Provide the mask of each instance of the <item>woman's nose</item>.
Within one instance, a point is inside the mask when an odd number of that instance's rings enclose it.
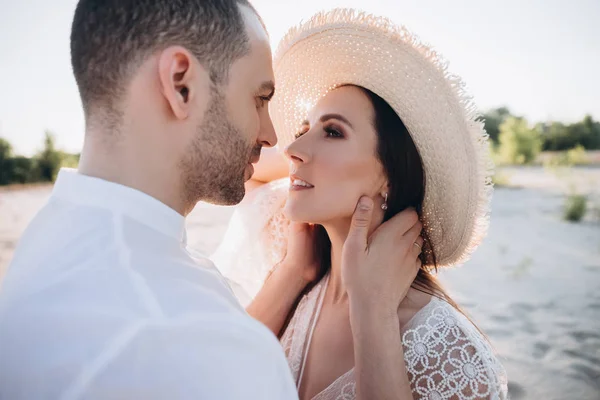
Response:
[[[300,164],[305,163],[310,161],[310,153],[307,141],[303,136],[299,138],[285,148],[284,153],[293,163]]]

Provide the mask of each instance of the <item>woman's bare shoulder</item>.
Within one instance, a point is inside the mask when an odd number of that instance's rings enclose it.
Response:
[[[411,287],[407,295],[400,305],[398,309],[398,315],[401,326],[405,326],[432,301],[433,296],[427,293],[417,290]]]

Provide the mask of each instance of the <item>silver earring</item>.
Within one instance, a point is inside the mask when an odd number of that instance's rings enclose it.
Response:
[[[381,206],[381,209],[385,211],[388,209],[388,203],[387,205],[388,199],[388,193],[385,193],[384,196],[384,202]]]

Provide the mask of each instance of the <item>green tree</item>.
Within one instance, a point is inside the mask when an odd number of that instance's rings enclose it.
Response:
[[[28,183],[37,182],[39,179],[37,167],[34,159],[21,156],[15,156],[8,160],[8,168],[10,175],[10,179],[8,183],[22,183],[20,184]]]
[[[533,162],[541,151],[542,143],[541,133],[536,129],[531,129],[528,124],[527,120],[523,118],[510,117],[500,125],[498,153],[501,162],[509,164],[525,164]]]
[[[594,121],[590,115],[586,115],[582,121],[578,123],[574,124],[570,126],[570,134],[576,136],[578,140],[578,144],[589,150],[596,149],[600,149],[600,123]]]
[[[72,168],[76,169],[78,166],[80,158],[80,154],[73,154],[65,152],[62,152],[62,162],[61,167],[68,168]]]
[[[4,160],[8,158],[12,155],[12,146],[6,139],[0,138],[0,160]]]
[[[63,153],[55,148],[55,136],[49,131],[45,132],[44,146],[43,150],[37,154],[35,158],[37,165],[37,169],[39,174],[39,178],[43,181],[49,181],[53,182],[55,180],[63,160]]]
[[[568,127],[560,122],[552,122],[548,123],[538,124],[539,130],[543,138],[543,150],[556,151],[574,147],[574,143],[573,138],[569,138]]]
[[[0,137],[0,185],[8,184],[10,182],[11,172],[8,164],[9,160],[12,155],[12,147],[10,143],[6,140]]]
[[[576,147],[581,146],[588,150],[600,149],[600,123],[594,120],[590,115],[586,115],[582,121],[568,125],[558,122],[554,122],[538,125],[543,138],[543,150],[554,151],[562,151],[571,149]]]
[[[484,126],[491,139],[494,143],[498,143],[498,139],[500,131],[500,126],[505,120],[511,116],[510,110],[506,107],[501,107],[494,109],[490,110],[483,114],[484,122]]]

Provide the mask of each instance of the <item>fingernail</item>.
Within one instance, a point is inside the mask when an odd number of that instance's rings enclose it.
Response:
[[[369,211],[372,207],[373,203],[371,199],[365,196],[361,198],[359,202],[359,209],[363,211]]]

